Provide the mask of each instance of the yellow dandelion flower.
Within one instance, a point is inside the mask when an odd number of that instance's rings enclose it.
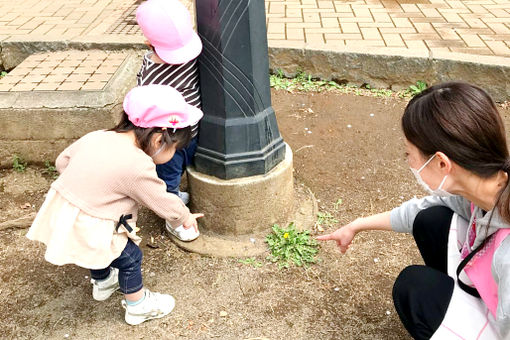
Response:
[[[286,240],[289,236],[289,233],[286,232],[286,234],[285,232],[283,236]]]

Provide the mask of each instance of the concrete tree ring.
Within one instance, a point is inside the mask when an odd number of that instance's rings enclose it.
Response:
[[[266,251],[265,237],[270,231],[273,224],[284,226],[291,222],[295,222],[299,228],[309,228],[314,224],[317,211],[316,201],[312,193],[303,185],[295,182],[293,177],[292,154],[290,147],[286,145],[286,158],[267,174],[228,180],[221,179],[200,173],[190,166],[187,170],[188,185],[191,196],[190,211],[204,213],[204,217],[199,220],[201,235],[197,240],[190,242],[182,242],[172,236],[177,245],[189,251],[207,255],[243,257],[260,255]]]

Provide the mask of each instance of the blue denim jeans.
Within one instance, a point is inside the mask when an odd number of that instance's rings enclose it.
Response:
[[[166,183],[167,187],[167,191],[176,194],[178,193],[182,175],[184,172],[187,166],[191,164],[194,155],[197,147],[197,136],[191,140],[189,145],[185,148],[176,151],[173,157],[169,162],[162,164],[156,166],[156,170],[159,178],[160,178]]]
[[[110,273],[110,267],[119,268],[119,280],[120,290],[125,294],[129,294],[134,293],[143,288],[143,285],[141,269],[141,265],[143,254],[139,247],[129,239],[126,246],[119,257],[116,259],[106,268],[98,270],[91,270],[91,277],[96,280],[102,280],[107,278]]]

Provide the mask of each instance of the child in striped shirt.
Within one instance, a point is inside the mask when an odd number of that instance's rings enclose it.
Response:
[[[139,86],[152,84],[167,85],[173,87],[182,94],[187,103],[200,109],[201,105],[197,61],[196,59],[202,50],[202,43],[196,32],[193,30],[191,17],[187,9],[177,0],[148,0],[140,5],[136,13],[137,22],[146,38],[146,43],[152,50],[145,54],[143,60],[141,68],[137,75],[137,82]],[[175,155],[169,162],[157,166],[157,175],[167,184],[167,191],[178,195],[186,205],[189,201],[189,194],[179,190],[182,175],[187,167],[191,162],[197,146],[198,124],[192,127],[192,140],[187,148],[176,151]],[[182,241],[191,241],[199,237],[199,232],[191,229],[185,229],[181,226],[173,229],[167,220],[165,229]]]

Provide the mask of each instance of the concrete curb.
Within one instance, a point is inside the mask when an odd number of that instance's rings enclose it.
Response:
[[[341,48],[334,50],[328,50],[303,44],[299,47],[269,46],[270,67],[273,72],[281,70],[285,76],[294,76],[299,69],[313,77],[345,83],[353,83],[357,85],[367,84],[375,88],[389,88],[395,90],[406,88],[419,80],[424,81],[428,84],[433,84],[450,80],[461,80],[476,84],[487,90],[496,101],[510,100],[510,58],[490,56],[480,56],[452,53],[439,54],[426,56],[413,53],[403,49],[397,55],[395,49],[378,49],[374,51],[363,48]]]
[[[112,127],[118,120],[122,112],[122,100],[129,89],[136,85],[135,75],[138,69],[140,56],[130,52],[116,74],[112,77],[103,90],[73,91],[32,91],[0,92],[0,121],[2,121],[0,143],[0,167],[7,167],[12,166],[12,154],[22,155],[25,160],[31,163],[42,163],[53,160],[70,143],[91,131]]]
[[[419,80],[432,84],[449,80],[462,80],[476,84],[487,90],[497,101],[510,100],[510,57],[487,56],[452,53],[438,53],[425,55],[421,52],[414,52],[407,49],[387,48],[364,48],[317,45],[291,41],[269,41],[270,67],[272,71],[282,70],[284,75],[289,76],[295,75],[297,70],[301,70],[314,77],[359,85],[368,84],[376,88],[390,88],[394,90],[405,88]],[[5,69],[13,68],[29,55],[38,52],[72,49],[84,50],[91,49],[117,50],[128,49],[144,49],[143,36],[126,36],[118,37],[97,36],[80,38],[69,41],[51,41],[41,36],[36,42],[32,36],[28,39],[7,40],[0,43],[0,64]]]

